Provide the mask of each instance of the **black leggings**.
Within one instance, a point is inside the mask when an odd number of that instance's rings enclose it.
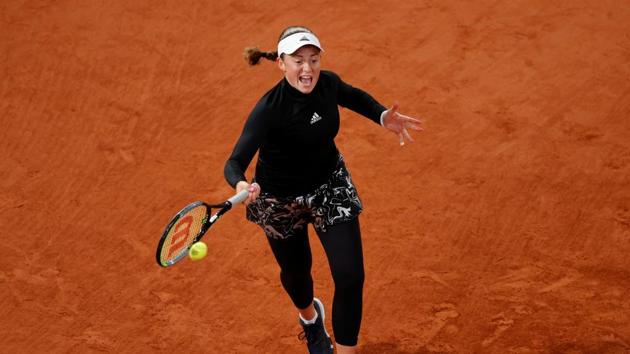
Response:
[[[335,287],[332,311],[332,325],[336,343],[351,346],[357,345],[362,313],[362,294],[364,279],[364,271],[361,239],[359,222],[358,217],[344,223],[326,227],[327,231],[317,233],[325,251],[330,267]],[[277,261],[281,269],[280,276],[282,285],[298,309],[305,309],[310,305],[313,299],[313,281],[311,275],[312,256],[306,226],[302,231],[287,239],[275,239],[267,238]]]

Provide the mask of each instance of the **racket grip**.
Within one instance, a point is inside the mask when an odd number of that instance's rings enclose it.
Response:
[[[243,190],[232,197],[228,199],[228,203],[229,202],[233,205],[243,202],[248,196],[249,192],[247,189],[245,189]]]

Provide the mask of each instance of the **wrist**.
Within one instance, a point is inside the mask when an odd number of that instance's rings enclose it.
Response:
[[[387,114],[388,110],[385,110],[381,113],[380,118],[380,125],[384,127],[385,126],[384,123],[384,119]]]

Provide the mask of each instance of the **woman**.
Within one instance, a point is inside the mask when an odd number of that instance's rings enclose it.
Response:
[[[334,73],[321,70],[320,58],[323,51],[321,44],[313,32],[303,26],[293,26],[284,30],[279,39],[277,52],[262,52],[256,48],[247,48],[245,55],[251,65],[256,65],[262,57],[276,62],[285,77],[260,99],[249,116],[233,151],[225,166],[225,178],[237,193],[245,189],[249,191],[246,214],[248,219],[262,227],[280,268],[281,283],[299,312],[299,320],[310,353],[333,353],[333,345],[324,325],[325,313],[323,303],[313,296],[313,283],[311,275],[312,260],[306,224],[312,223],[326,253],[335,285],[332,315],[332,326],[338,353],[355,353],[362,313],[362,297],[364,274],[360,229],[358,216],[362,210],[362,204],[334,141],[340,125],[338,104],[361,114],[397,134],[401,145],[407,140],[412,140],[407,129],[421,130],[418,120],[398,113],[396,103],[389,111],[365,92],[346,84]],[[256,152],[258,153],[254,182],[249,183],[244,174]]]

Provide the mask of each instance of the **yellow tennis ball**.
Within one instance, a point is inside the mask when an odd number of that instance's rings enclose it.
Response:
[[[199,242],[194,243],[191,247],[189,251],[189,258],[194,261],[197,261],[203,259],[207,254],[207,245],[203,242],[199,241]]]

